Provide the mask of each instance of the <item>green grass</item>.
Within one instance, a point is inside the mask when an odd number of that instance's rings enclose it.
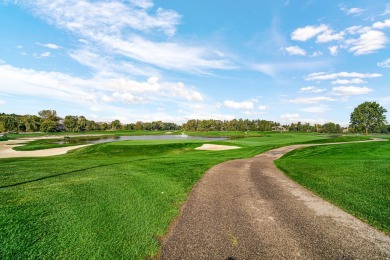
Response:
[[[231,140],[219,143],[243,146],[241,149],[224,151],[198,151],[193,149],[203,142],[191,140],[125,141],[108,143],[90,146],[72,151],[64,155],[42,158],[17,158],[0,160],[0,259],[40,258],[45,259],[61,258],[72,259],[118,258],[131,259],[143,259],[148,256],[155,256],[159,250],[159,240],[165,233],[172,220],[178,215],[180,206],[185,200],[192,187],[210,167],[226,160],[250,157],[270,149],[297,142],[306,142],[312,140],[321,140],[327,137],[313,134],[301,135],[272,133],[268,136]]]
[[[390,142],[373,142],[369,143],[341,144],[341,145],[312,147],[296,150],[287,154],[275,162],[277,166],[287,174],[290,178],[311,190],[327,200],[388,234],[390,234]]]

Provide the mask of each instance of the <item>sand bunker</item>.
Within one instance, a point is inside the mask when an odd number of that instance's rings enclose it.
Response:
[[[50,136],[48,137],[27,138],[23,138],[14,140],[4,141],[0,142],[0,158],[6,158],[29,157],[42,157],[58,155],[64,154],[71,150],[90,145],[82,145],[65,147],[48,149],[39,150],[31,151],[16,151],[11,148],[22,145],[29,142],[40,139],[44,139],[63,138],[62,136]]]
[[[238,149],[242,147],[234,146],[219,145],[211,144],[204,144],[201,146],[194,149],[197,150],[201,150],[214,151],[218,151],[227,150]]]

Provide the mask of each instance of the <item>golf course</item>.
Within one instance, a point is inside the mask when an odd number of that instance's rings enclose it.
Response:
[[[338,145],[321,145],[294,150],[276,161],[276,165],[285,172],[287,176],[309,190],[386,234],[390,233],[390,159],[390,142],[386,139],[380,142],[344,143],[345,142],[370,140],[371,136],[351,135],[346,136],[309,133],[249,132],[246,137],[235,138],[219,141],[212,141],[181,138],[169,140],[137,140],[117,141],[90,145],[69,151],[65,154],[38,158],[28,157],[0,159],[0,259],[141,259],[158,257],[161,245],[170,226],[179,215],[181,208],[194,186],[211,167],[229,160],[253,157],[271,149],[293,144],[320,144],[344,142]],[[18,146],[19,150],[34,150],[54,147],[52,142],[41,139]],[[205,143],[240,147],[232,150],[196,150]],[[207,135],[233,137],[238,134],[234,132],[212,132]],[[24,135],[11,135],[10,139],[19,138]],[[130,130],[124,134],[132,135]]]

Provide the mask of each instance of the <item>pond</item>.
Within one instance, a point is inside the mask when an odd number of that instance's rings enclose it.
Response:
[[[140,136],[105,136],[83,137],[65,137],[64,140],[52,142],[58,144],[95,144],[111,142],[117,141],[134,140],[192,140],[218,141],[228,140],[228,138],[222,137],[212,137],[214,138],[206,137],[193,136],[181,135],[144,135]]]

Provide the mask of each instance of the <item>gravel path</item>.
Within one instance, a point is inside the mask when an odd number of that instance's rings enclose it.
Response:
[[[160,255],[160,259],[390,259],[390,237],[378,231],[313,194],[290,180],[274,166],[273,160],[280,158],[285,153],[304,146],[296,145],[273,150],[249,159],[228,161],[211,168],[203,177],[191,193],[186,204],[182,209],[181,215],[172,226],[169,233],[164,239]]]

